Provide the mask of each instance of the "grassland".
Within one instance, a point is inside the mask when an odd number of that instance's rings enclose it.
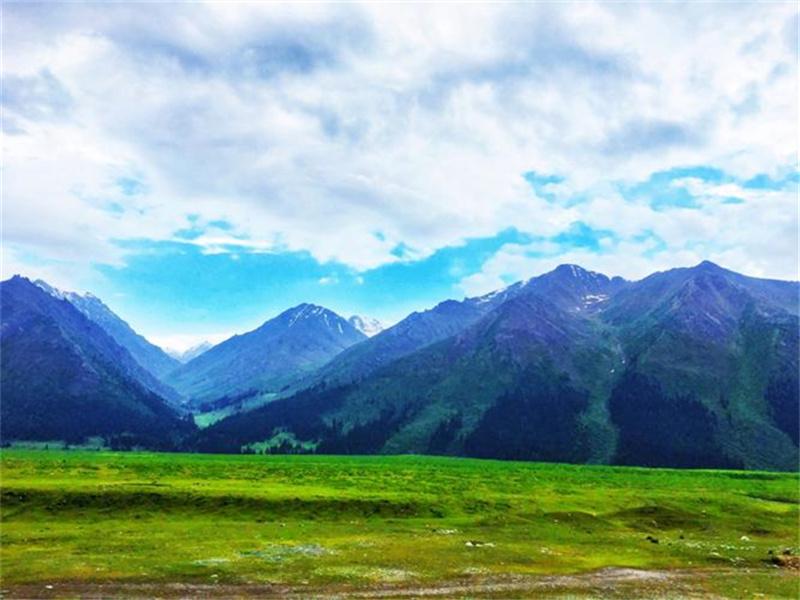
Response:
[[[772,557],[798,552],[798,475],[783,473],[667,470],[557,465],[414,457],[238,456],[19,450],[2,451],[2,524],[0,556],[3,589],[9,597],[160,595],[381,595],[389,597],[417,594],[507,597],[554,595],[686,596],[795,598],[800,593],[798,571],[771,565]]]

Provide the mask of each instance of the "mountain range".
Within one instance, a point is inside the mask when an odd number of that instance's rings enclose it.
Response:
[[[277,445],[281,451],[313,447],[320,452],[369,453],[414,452],[557,461],[697,467],[796,468],[798,433],[798,284],[745,277],[707,262],[693,268],[657,273],[637,282],[614,279],[570,265],[489,295],[460,302],[447,301],[424,313],[415,313],[388,330],[341,353],[316,373],[308,388],[243,415],[233,415],[198,433],[195,444],[203,450],[223,451]]]
[[[182,364],[184,364],[197,357],[214,346],[208,341],[203,341],[201,342],[181,351],[175,350],[166,350],[167,354]]]
[[[251,332],[231,338],[182,365],[161,372],[152,360],[146,370],[183,398],[183,408],[195,412],[227,408],[222,419],[202,429],[183,430],[176,448],[217,452],[430,453],[513,459],[687,467],[797,468],[799,408],[798,403],[798,283],[751,278],[706,262],[693,267],[660,272],[638,281],[610,278],[572,264],[481,297],[445,301],[368,337],[362,324],[310,303],[290,309]],[[26,280],[15,278],[2,284],[4,354],[32,353],[20,332],[7,344],[6,304],[17,299],[5,289]],[[106,331],[130,357],[130,338]],[[3,429],[3,439],[19,439],[19,431]],[[2,374],[4,399],[8,392],[5,355]],[[129,377],[138,383],[141,372],[129,369]],[[93,311],[75,310],[89,321]],[[26,395],[28,408],[36,400]]]

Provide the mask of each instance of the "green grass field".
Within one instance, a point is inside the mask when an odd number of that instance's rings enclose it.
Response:
[[[555,465],[421,457],[240,456],[18,450],[2,451],[2,586],[9,597],[86,596],[93,590],[109,595],[265,595],[383,594],[386,598],[424,592],[450,596],[606,595],[639,596],[798,597],[800,579],[797,570],[770,565],[771,557],[798,552],[798,475],[783,473],[669,470]]]

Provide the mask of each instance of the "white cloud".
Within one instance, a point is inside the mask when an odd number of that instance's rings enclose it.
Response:
[[[331,275],[329,276],[324,276],[318,279],[318,283],[321,285],[335,285],[340,281],[336,275]]]
[[[546,272],[563,263],[572,263],[613,276],[618,275],[631,279],[639,279],[655,271],[696,264],[704,260],[710,260],[752,276],[796,280],[800,279],[798,268],[797,190],[751,190],[732,183],[718,185],[683,179],[680,184],[689,186],[702,204],[699,208],[673,208],[660,212],[645,204],[628,202],[618,197],[599,197],[575,207],[578,220],[597,230],[609,230],[617,233],[617,238],[603,238],[599,241],[600,249],[576,248],[548,241],[525,244],[507,244],[485,263],[480,271],[462,279],[461,287],[467,295],[479,295],[503,286],[509,281],[519,280]],[[740,203],[725,203],[731,197],[745,200]]]
[[[192,241],[209,252],[306,250],[320,262],[337,260],[359,271],[400,260],[394,251],[401,243],[410,257],[423,258],[439,248],[513,227],[536,236],[554,236],[578,220],[616,233],[622,241],[599,256],[572,252],[576,261],[630,275],[701,258],[721,257],[729,267],[782,277],[795,271],[796,253],[789,249],[797,219],[785,196],[747,192],[744,206],[709,202],[700,210],[654,211],[644,204],[624,201],[608,184],[615,181],[643,181],[653,172],[679,165],[712,164],[741,179],[763,172],[774,174],[795,163],[797,151],[796,47],[788,40],[796,15],[792,4],[552,4],[416,5],[289,5],[215,3],[148,7],[76,5],[6,5],[5,51],[4,246],[16,249],[14,266],[30,270],[29,255],[68,264],[76,273],[95,263],[119,265],[127,259],[117,240],[171,240],[194,222],[207,229]],[[464,287],[496,285],[498,272],[509,268],[524,276],[551,261],[569,261],[570,253],[537,260],[506,248]],[[566,182],[548,187],[559,201],[551,204],[533,194],[520,175],[528,170],[566,175]],[[666,242],[668,251],[652,254],[632,240],[646,228]],[[117,183],[123,176],[143,182],[141,193],[128,194]],[[589,194],[588,203],[565,206],[572,190]],[[232,225],[222,232],[209,224],[219,219]],[[702,190],[711,199],[723,190]]]

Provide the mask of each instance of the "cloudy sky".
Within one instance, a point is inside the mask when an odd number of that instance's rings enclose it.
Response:
[[[798,21],[795,3],[588,3],[423,5],[337,4],[3,4],[3,279],[17,272],[72,290],[91,290],[149,338],[172,347],[247,329],[301,301],[319,302],[345,315],[356,312],[392,321],[445,298],[480,294],[567,262],[630,278],[707,259],[754,276],[797,279]]]

